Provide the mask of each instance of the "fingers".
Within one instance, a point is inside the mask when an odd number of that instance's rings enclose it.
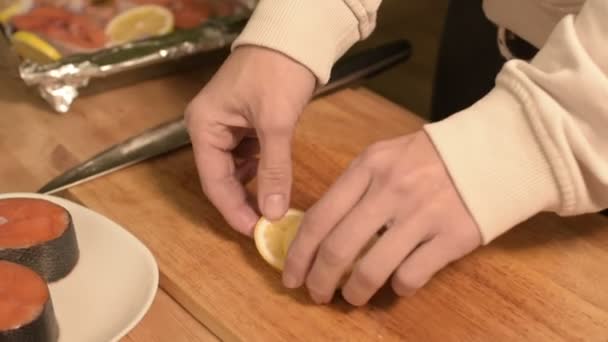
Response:
[[[270,220],[278,220],[285,214],[289,206],[292,182],[292,174],[291,141],[293,128],[288,125],[282,125],[277,122],[272,122],[271,124],[262,126],[258,132],[260,141],[260,147],[261,153],[258,171],[258,200],[261,206],[262,214]]]
[[[357,258],[363,249],[382,226],[390,219],[389,215],[392,207],[387,203],[383,203],[381,194],[370,191],[336,227],[323,242],[320,246],[313,265],[306,280],[306,284],[315,302],[320,303],[328,303],[333,296],[341,278]]]
[[[246,178],[251,172],[247,165],[237,174],[231,153],[223,151],[203,142],[197,144],[193,144],[195,159],[201,182],[204,191],[208,198],[216,207],[230,225],[240,232],[246,235],[251,236],[253,228],[258,219],[258,216],[247,201],[247,193],[241,182],[237,177]]]
[[[342,289],[342,295],[348,302],[354,305],[364,305],[382,287],[405,258],[422,242],[430,238],[432,231],[428,229],[428,215],[421,211],[416,211],[404,221],[394,223],[387,230],[354,268],[348,280]]]
[[[481,242],[479,231],[472,217],[466,209],[443,167],[439,156],[423,157],[418,154],[433,147],[429,140],[407,138],[406,144],[416,144],[411,147],[404,146],[404,139],[384,142],[369,149],[338,180],[320,200],[305,215],[299,230],[289,250],[283,275],[283,283],[290,288],[301,286],[305,282],[313,300],[318,303],[329,302],[345,273],[351,273],[341,293],[347,301],[356,305],[364,305],[392,276],[392,285],[398,294],[407,295],[424,285],[437,272],[451,262],[476,248]],[[376,240],[374,234],[384,225],[389,225],[388,230]]]
[[[363,168],[352,167],[340,176],[319,202],[309,209],[305,215],[300,228],[288,252],[283,275],[283,282],[286,287],[292,288],[301,287],[320,243],[326,236],[356,204],[367,190],[370,180],[370,174]]]
[[[437,237],[423,244],[414,251],[398,268],[392,278],[392,288],[399,296],[406,296],[414,294],[417,290],[421,288],[440,270],[446,266],[451,262],[463,256],[462,250],[454,247],[452,241],[445,235],[438,235]]]

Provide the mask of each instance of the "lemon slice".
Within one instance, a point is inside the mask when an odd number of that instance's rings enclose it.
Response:
[[[110,45],[117,45],[154,36],[164,35],[172,31],[174,26],[174,18],[172,13],[164,7],[157,5],[142,5],[128,10],[120,14],[111,20],[106,27],[105,32],[110,41]]]
[[[27,31],[17,31],[11,38],[11,43],[14,50],[23,58],[34,62],[43,64],[55,61],[61,58],[61,54],[51,45],[35,34]]]
[[[293,240],[301,223],[302,218],[304,214],[302,211],[295,209],[289,209],[285,216],[279,221],[273,222],[263,217],[258,221],[254,229],[254,240],[258,251],[264,260],[277,269],[282,271],[289,246]]]
[[[14,1],[6,0],[0,0],[0,23],[4,23],[8,22],[8,20],[14,16],[22,14],[30,10],[33,6],[33,0],[18,0]]]

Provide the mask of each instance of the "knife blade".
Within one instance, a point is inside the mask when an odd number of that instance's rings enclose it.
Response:
[[[140,162],[174,151],[191,143],[183,117],[173,120],[154,127],[113,146],[97,154],[88,160],[68,170],[39,189],[38,193],[51,194],[120,170]],[[408,59],[411,53],[411,48],[409,42],[405,40],[397,40],[344,57],[334,65],[329,82],[325,85],[317,89],[313,97],[317,98],[354,83],[377,75]]]

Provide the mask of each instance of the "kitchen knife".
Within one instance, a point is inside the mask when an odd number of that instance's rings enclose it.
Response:
[[[52,180],[41,188],[37,193],[51,194],[88,181],[127,167],[142,161],[173,151],[190,144],[190,140],[185,123],[182,116],[174,120],[157,126],[117,144],[69,170]],[[315,92],[314,97],[318,97],[352,84],[363,79],[369,78],[389,69],[397,64],[405,61],[409,58],[411,51],[409,41],[399,40],[344,57],[335,64],[331,74],[330,81]]]

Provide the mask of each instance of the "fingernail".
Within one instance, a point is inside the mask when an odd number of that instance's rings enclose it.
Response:
[[[264,204],[264,208],[265,214],[268,218],[272,220],[274,219],[278,219],[282,217],[286,210],[285,196],[281,194],[274,194],[266,197]]]
[[[287,273],[283,275],[283,282],[285,286],[286,287],[292,289],[296,288],[297,286],[297,279],[292,275]]]

